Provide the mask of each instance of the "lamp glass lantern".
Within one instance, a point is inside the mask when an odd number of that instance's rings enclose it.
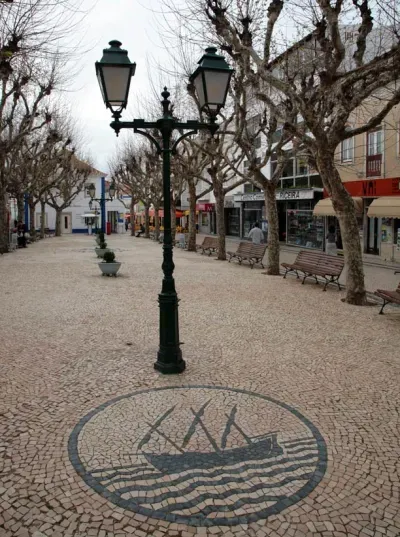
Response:
[[[90,197],[92,200],[95,197],[96,193],[96,189],[94,184],[92,182],[87,189]]]
[[[106,107],[111,109],[114,113],[123,110],[127,105],[131,78],[135,75],[136,63],[130,63],[127,51],[121,48],[122,43],[118,40],[114,40],[109,42],[110,47],[103,50],[103,56],[101,60],[95,64],[96,69],[96,73],[103,98]]]
[[[229,67],[223,56],[217,54],[217,49],[214,47],[208,47],[205,51],[205,53],[199,61],[198,66],[194,73],[190,77],[190,81],[194,86],[199,101],[200,109],[208,114],[213,120],[217,116],[220,110],[225,104],[233,69]]]
[[[108,191],[109,196],[111,200],[115,197],[116,189],[114,180],[111,181]]]

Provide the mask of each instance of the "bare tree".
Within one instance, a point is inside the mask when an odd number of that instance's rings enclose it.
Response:
[[[226,51],[230,54],[233,62],[243,68],[256,98],[273,108],[284,96],[289,99],[300,115],[300,121],[287,121],[285,129],[300,140],[317,166],[325,188],[330,196],[340,223],[347,266],[347,286],[346,301],[353,304],[364,304],[366,300],[361,248],[353,201],[343,185],[335,165],[335,150],[340,142],[378,126],[390,110],[400,102],[400,91],[394,84],[400,73],[400,46],[395,32],[383,39],[385,29],[374,24],[374,3],[369,0],[351,2],[318,0],[312,3],[295,0],[273,0],[266,11],[259,10],[259,4],[236,1],[228,4],[223,0],[201,0],[192,4],[196,10],[200,5],[204,9],[209,23]],[[303,27],[310,30],[309,34],[287,51],[277,57],[278,20],[285,16],[285,9],[290,9],[292,19],[300,21]],[[348,129],[349,116],[367,100],[374,100],[374,113],[366,123]],[[345,45],[343,27],[350,19],[356,36],[354,46],[349,47]]]
[[[200,133],[197,139],[193,137],[193,140],[187,139],[182,142],[178,150],[174,163],[174,169],[185,179],[189,196],[189,232],[188,251],[196,251],[196,204],[198,200],[202,198],[212,190],[212,186],[207,183],[206,188],[197,188],[203,185],[202,181],[209,159],[208,154],[203,150],[202,143],[204,139],[204,133]]]
[[[69,207],[77,196],[83,189],[87,179],[93,171],[93,167],[86,162],[77,158],[73,153],[65,152],[64,160],[62,160],[55,186],[48,191],[48,198],[47,202],[56,212],[56,227],[55,232],[56,236],[61,236],[61,221],[62,211]]]

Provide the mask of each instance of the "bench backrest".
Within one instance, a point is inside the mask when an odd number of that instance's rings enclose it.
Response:
[[[265,254],[267,248],[267,244],[260,245],[252,244],[251,247],[251,255],[258,258],[263,258]]]
[[[204,236],[203,242],[201,245],[202,248],[214,248],[218,247],[218,238],[216,237],[212,237],[206,236],[205,238]]]
[[[344,259],[340,257],[328,255],[322,252],[308,251],[301,250],[297,256],[295,263],[310,265],[316,266],[319,270],[326,270],[326,273],[332,275],[340,275],[344,267]]]
[[[245,256],[250,255],[252,246],[252,243],[246,242],[240,242],[236,252],[237,255],[241,255]]]

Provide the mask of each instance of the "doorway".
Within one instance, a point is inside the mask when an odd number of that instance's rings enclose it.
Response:
[[[72,217],[71,213],[62,213],[62,234],[68,234],[72,233]]]
[[[367,234],[367,253],[378,255],[379,254],[378,241],[378,218],[369,218]]]

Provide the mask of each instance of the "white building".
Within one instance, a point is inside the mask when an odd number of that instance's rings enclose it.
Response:
[[[88,219],[83,215],[93,214],[97,214],[97,225],[100,229],[103,220],[105,224],[104,228],[106,232],[117,233],[125,232],[125,215],[128,211],[123,203],[118,198],[111,201],[105,201],[103,210],[99,201],[93,201],[91,210],[89,204],[91,198],[89,192],[89,186],[94,183],[96,191],[94,197],[98,199],[103,198],[108,199],[108,193],[109,183],[106,181],[104,173],[95,171],[96,173],[91,174],[86,181],[84,189],[78,194],[69,207],[65,208],[62,212],[61,223],[61,230],[62,234],[78,233],[88,233]],[[56,210],[46,203],[45,212],[45,226],[54,232],[56,225]],[[42,216],[40,204],[36,205],[35,223],[36,229],[40,229]],[[27,204],[25,207],[25,222],[29,223],[29,208]]]

